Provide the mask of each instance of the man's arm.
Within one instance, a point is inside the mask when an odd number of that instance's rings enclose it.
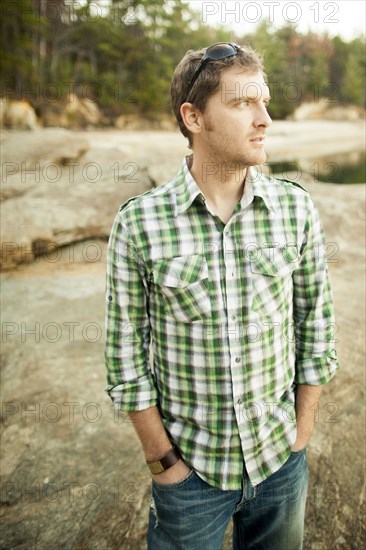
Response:
[[[337,331],[334,315],[333,299],[325,253],[326,249],[322,227],[317,209],[309,196],[308,213],[305,229],[305,235],[299,265],[293,272],[293,315],[295,326],[296,350],[295,383],[299,385],[306,385],[317,386],[327,383],[334,375],[339,367],[335,346],[335,335]]]
[[[322,391],[323,386],[298,385],[296,389],[296,403],[295,401],[296,413],[297,435],[295,443],[292,448],[293,451],[297,451],[304,448],[308,443],[312,434],[315,422],[316,414]]]
[[[149,361],[150,331],[150,320],[148,314],[148,298],[145,267],[127,227],[121,219],[123,214],[119,212],[114,222],[108,244],[107,257],[106,296],[106,325],[105,362],[108,386],[106,390],[117,408],[128,412],[145,409],[158,403],[158,395],[154,377],[151,371]]]
[[[158,460],[164,456],[172,448],[172,444],[168,437],[167,433],[162,422],[160,414],[157,405],[144,410],[129,413],[129,416],[139,437],[145,456],[146,461]],[[191,471],[181,458],[178,462],[165,471],[161,473],[151,476],[161,483],[174,483],[185,477]]]
[[[113,225],[108,245],[106,289],[106,334],[105,357],[108,385],[106,390],[117,408],[128,412],[141,442],[147,460],[159,460],[170,450],[172,446],[162,422],[158,407],[158,394],[154,378],[149,365],[150,321],[148,314],[148,303],[146,275],[143,262],[127,228],[122,222],[118,213]],[[173,483],[183,478],[190,471],[181,458],[176,464],[167,470],[153,477],[163,483]]]
[[[305,231],[305,239],[301,252],[301,258],[298,269],[294,270],[293,279],[294,316],[296,339],[296,370],[295,374],[296,392],[296,406],[297,438],[292,450],[298,450],[306,446],[311,436],[314,426],[316,409],[318,405],[322,391],[322,385],[328,382],[334,375],[339,367],[335,346],[335,340],[336,326],[334,316],[333,300],[325,253],[326,249],[323,230],[317,209],[309,196],[309,211]]]

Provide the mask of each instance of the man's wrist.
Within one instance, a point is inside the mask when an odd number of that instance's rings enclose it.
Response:
[[[152,474],[159,474],[167,470],[176,464],[181,458],[179,451],[174,445],[163,456],[156,460],[146,460],[146,463],[150,470]]]
[[[149,451],[150,452],[145,452],[145,460],[146,462],[150,462],[159,460],[165,456],[173,447],[175,445],[169,441],[168,440],[167,444],[161,445],[160,444],[158,448],[155,448]]]

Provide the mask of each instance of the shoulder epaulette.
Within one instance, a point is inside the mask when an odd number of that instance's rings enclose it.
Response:
[[[306,189],[301,185],[297,182],[291,180],[280,178],[275,178],[286,183],[288,183],[297,187],[301,189],[307,193],[309,193],[307,189]]]
[[[145,192],[135,196],[131,197],[119,207],[119,210],[120,212],[127,207],[128,204],[142,196],[147,194],[151,192],[151,189],[149,189],[149,190]]]
[[[292,181],[290,180],[286,180],[288,181],[292,184],[301,189],[307,193],[308,193],[308,190],[301,185],[297,182]]]

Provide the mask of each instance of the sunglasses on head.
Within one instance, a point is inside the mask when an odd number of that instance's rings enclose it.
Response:
[[[228,42],[220,42],[212,45],[206,48],[203,56],[190,82],[186,96],[188,98],[191,90],[198,77],[203,69],[209,61],[215,61],[237,55],[240,49],[240,46],[234,43]]]

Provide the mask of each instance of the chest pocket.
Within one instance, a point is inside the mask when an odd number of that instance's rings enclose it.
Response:
[[[287,247],[269,248],[261,248],[251,252],[250,259],[250,263],[252,275],[253,293],[253,297],[252,308],[261,315],[271,317],[276,313],[289,314],[292,310],[293,291],[292,274],[299,264],[298,250],[296,246],[285,246]]]
[[[157,260],[152,269],[154,282],[159,288],[164,304],[167,315],[174,317],[177,321],[189,323],[195,321],[202,321],[211,318],[211,303],[209,291],[208,268],[206,259],[203,255],[197,255],[174,257],[175,258]]]

